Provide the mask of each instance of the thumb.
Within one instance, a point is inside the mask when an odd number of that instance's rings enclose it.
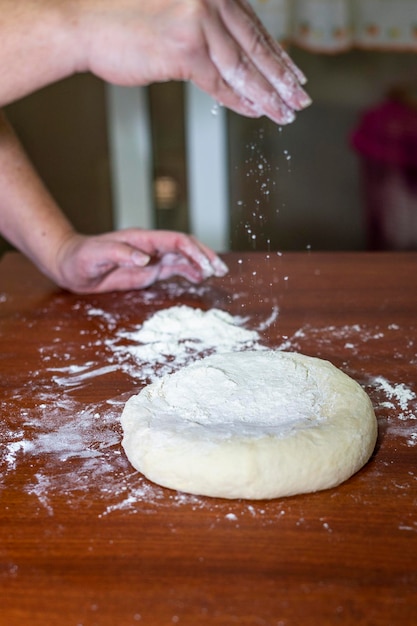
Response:
[[[149,263],[150,259],[149,255],[135,247],[133,247],[127,243],[123,242],[111,241],[113,242],[107,242],[105,255],[103,249],[102,254],[102,258],[106,260],[109,263],[123,267],[144,267]]]

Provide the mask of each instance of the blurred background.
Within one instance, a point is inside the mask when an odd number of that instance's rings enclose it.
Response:
[[[226,184],[225,222],[228,233],[219,250],[304,250],[417,249],[417,2],[413,0],[366,0],[359,3],[348,0],[258,0],[253,3],[261,18],[277,38],[284,42],[291,56],[308,77],[307,89],[313,100],[311,107],[299,114],[294,124],[281,128],[264,119],[250,120],[227,111],[219,112],[225,137],[222,160]],[[38,171],[63,210],[78,229],[85,233],[103,232],[119,226],[114,167],[115,157],[111,139],[108,86],[90,75],[79,75],[62,81],[7,107],[6,112]],[[189,232],[192,227],[189,144],[187,138],[186,87],[178,82],[153,85],[142,90],[151,145],[149,170],[151,226]],[[212,174],[213,155],[207,155],[207,163],[199,163],[201,176]],[[208,101],[202,101],[209,118],[219,114]],[[130,211],[132,225],[143,226],[140,215]]]

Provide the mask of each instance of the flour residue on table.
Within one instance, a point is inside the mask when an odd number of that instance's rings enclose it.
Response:
[[[222,520],[227,514],[241,516],[243,511],[252,516],[255,510],[262,520],[259,506],[246,506],[241,503],[216,504],[211,500],[167,491],[150,483],[131,468],[122,451],[119,418],[128,395],[124,394],[112,397],[96,405],[86,405],[74,398],[74,391],[96,383],[113,371],[131,379],[131,395],[137,392],[139,387],[210,353],[251,349],[265,349],[262,333],[279,320],[279,312],[275,308],[266,321],[237,317],[216,309],[207,310],[184,306],[161,310],[137,326],[123,327],[120,317],[101,308],[87,305],[82,300],[73,307],[88,320],[94,321],[94,333],[88,328],[71,342],[77,342],[76,355],[85,352],[88,357],[74,361],[73,346],[65,339],[64,324],[56,327],[54,340],[51,345],[38,348],[43,370],[28,372],[28,383],[14,392],[20,399],[20,414],[0,424],[1,449],[0,454],[0,495],[10,476],[19,473],[20,487],[33,497],[40,511],[54,515],[54,499],[63,497],[69,506],[89,506],[92,492],[99,498],[101,515],[110,515],[116,511],[153,513],[161,506],[182,506],[215,509]],[[389,332],[395,340],[400,328],[392,323],[388,328],[366,328],[358,325],[320,328],[305,326],[289,337],[284,337],[276,348],[303,352],[305,344],[315,356],[331,359],[332,354],[343,355],[345,371],[363,383],[371,395],[378,415],[386,421],[387,432],[401,438],[406,446],[417,446],[417,405],[415,391],[407,381],[391,381],[375,372],[366,372],[366,362],[370,342],[377,342]],[[365,371],[348,372],[350,355],[360,356]],[[15,406],[12,397],[1,401],[4,416],[12,415]],[[397,340],[395,358],[401,358],[403,348]],[[23,399],[31,397],[26,409]],[[145,295],[153,302],[151,291]],[[277,513],[281,519],[282,502]],[[37,461],[46,457],[47,463]]]
[[[0,455],[0,475],[3,486],[9,474],[19,472],[27,476],[22,488],[36,498],[41,508],[53,515],[53,499],[64,495],[69,505],[81,501],[87,506],[92,484],[103,503],[103,515],[118,509],[125,510],[152,509],[167,500],[165,491],[147,481],[131,468],[122,451],[119,418],[127,398],[123,395],[95,405],[87,406],[74,399],[73,392],[91,384],[110,373],[117,371],[129,376],[133,380],[132,393],[137,390],[138,381],[143,385],[164,373],[171,372],[207,354],[248,349],[262,349],[259,332],[248,327],[248,320],[217,309],[204,310],[187,306],[176,306],[159,311],[134,328],[120,328],[120,321],[113,314],[98,308],[79,304],[73,306],[77,313],[94,320],[99,332],[91,333],[87,330],[79,336],[77,353],[96,351],[97,359],[73,362],[71,346],[61,342],[60,332],[64,333],[64,326],[56,326],[53,344],[39,348],[43,366],[43,372],[29,372],[27,377],[31,384],[16,390],[15,397],[24,400],[27,394],[31,396],[31,408],[21,408],[16,422],[18,429],[1,425],[1,436],[4,443]],[[203,506],[202,502],[173,493],[167,497],[171,505]],[[35,459],[46,457],[48,462],[39,469]],[[13,412],[3,401],[3,410]],[[107,504],[116,500],[118,504]],[[111,340],[102,338],[111,336]]]
[[[392,353],[381,358],[381,365],[390,369],[389,364],[399,362],[407,357],[411,344],[407,334],[401,333],[401,327],[395,323],[390,323],[386,327],[378,326],[374,327],[358,324],[337,326],[333,325],[320,328],[313,327],[308,324],[298,330],[290,337],[284,337],[279,349],[303,352],[306,344],[316,357],[330,358],[329,353],[343,356],[343,370],[361,383],[371,396],[379,423],[385,427],[387,432],[399,437],[410,447],[417,445],[417,394],[412,388],[416,381],[393,381],[379,374],[371,374],[365,365],[381,340],[388,339],[395,348]],[[349,359],[350,355],[359,357],[363,367],[362,371],[349,372]],[[417,367],[417,353],[413,364]]]

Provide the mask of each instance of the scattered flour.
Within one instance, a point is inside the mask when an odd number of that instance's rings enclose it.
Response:
[[[8,442],[5,445],[3,456],[4,461],[6,465],[8,471],[16,470],[17,462],[18,457],[20,453],[25,453],[32,447],[32,443],[23,439],[19,439],[21,440]],[[24,436],[21,432],[20,437]]]
[[[80,301],[73,308],[91,322],[80,335],[69,342],[65,319],[55,330],[55,336],[51,345],[39,347],[40,367],[28,374],[28,382],[10,396],[1,400],[2,413],[7,416],[20,411],[16,418],[0,424],[0,492],[10,475],[19,472],[22,487],[49,516],[54,514],[54,497],[65,497],[69,505],[89,506],[93,484],[95,497],[99,498],[102,517],[122,510],[133,514],[139,511],[153,513],[161,506],[187,506],[193,509],[209,508],[218,512],[218,521],[228,519],[234,521],[237,515],[261,516],[266,512],[251,504],[215,503],[206,499],[163,490],[134,472],[121,451],[121,432],[119,418],[127,397],[122,394],[95,405],[88,406],[74,399],[73,390],[96,384],[101,377],[113,372],[129,376],[132,381],[132,393],[136,392],[138,380],[141,385],[210,353],[265,348],[262,335],[279,317],[278,308],[272,308],[270,316],[264,321],[233,316],[218,309],[203,310],[196,307],[176,306],[156,312],[143,323],[130,328],[122,325],[122,313],[111,313]],[[401,359],[407,351],[398,339],[400,327],[394,322],[385,328],[370,328],[358,325],[317,328],[307,325],[297,330],[292,337],[283,337],[277,348],[305,352],[305,348],[322,358],[343,357],[347,366],[352,356],[359,357],[365,371],[371,342],[378,342],[389,333],[395,347],[393,358]],[[350,372],[367,387],[380,418],[386,420],[387,432],[403,439],[405,446],[417,446],[417,408],[416,393],[403,382],[392,382],[381,376]],[[158,302],[158,293],[150,290],[141,295],[144,304]],[[283,519],[285,512],[281,504],[277,504],[276,519]],[[48,463],[39,465],[36,458],[47,455]],[[80,349],[89,355],[83,360],[79,357]],[[78,361],[74,360],[72,348],[75,343]],[[174,302],[179,294],[172,292]],[[35,330],[36,320],[31,323]]]
[[[406,442],[409,447],[417,446],[417,394],[403,383],[395,384],[380,376],[373,378],[371,383],[378,391],[382,392],[384,398],[379,405],[382,409],[388,409],[387,430],[391,433],[406,439]],[[389,417],[391,411],[395,413],[396,419],[394,420]]]
[[[2,428],[1,435],[5,444],[0,451],[0,481],[10,474],[32,465],[36,458],[47,456],[47,471],[29,471],[23,489],[37,500],[39,504],[49,515],[53,515],[53,499],[60,494],[65,494],[69,503],[88,500],[92,484],[104,505],[103,516],[117,510],[131,511],[152,510],[166,500],[165,491],[134,473],[121,451],[121,433],[119,418],[126,398],[122,396],[109,399],[99,405],[87,406],[73,399],[73,391],[95,383],[99,378],[115,371],[122,371],[133,379],[152,379],[162,371],[171,371],[190,361],[208,353],[258,348],[262,350],[259,333],[245,327],[246,320],[217,309],[204,310],[186,306],[176,306],[159,311],[132,329],[116,331],[120,324],[116,316],[96,307],[83,308],[79,303],[73,309],[97,322],[106,337],[113,334],[111,342],[100,339],[100,331],[92,333],[86,330],[79,336],[79,346],[86,350],[94,346],[97,350],[97,359],[73,362],[70,346],[63,343],[60,334],[65,331],[64,325],[56,327],[53,344],[38,348],[44,366],[41,371],[29,372],[30,388],[16,389],[15,398],[31,397],[35,406],[20,409],[19,428]],[[207,506],[204,501],[173,493],[168,498],[170,505]],[[11,406],[2,402],[4,412],[14,413]]]
[[[397,384],[393,384],[384,378],[379,376],[374,378],[372,382],[376,387],[381,389],[389,400],[383,404],[388,408],[396,408],[397,405],[402,411],[398,416],[398,419],[402,420],[410,418],[417,419],[417,417],[410,410],[410,403],[416,399],[416,393],[414,392],[403,383]]]

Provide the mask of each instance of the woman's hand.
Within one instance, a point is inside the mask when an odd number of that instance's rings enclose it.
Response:
[[[178,275],[197,283],[211,276],[223,276],[227,271],[226,266],[214,252],[191,236],[171,231],[151,231],[134,228],[92,236],[85,236],[77,233],[41,182],[6,119],[0,113],[0,231],[49,277],[62,287],[81,293],[143,288],[157,281]]]
[[[0,27],[0,65],[3,71],[0,86],[0,106],[7,104],[46,85],[78,72],[90,71],[108,81],[119,85],[138,86],[169,80],[189,80],[208,93],[221,104],[247,116],[258,117],[265,115],[280,124],[291,122],[296,112],[309,104],[311,100],[301,86],[305,78],[281,47],[268,33],[246,0],[64,0],[33,0],[29,2],[2,0]]]
[[[227,267],[215,253],[191,236],[171,231],[149,231],[134,228],[123,230],[96,236],[84,236],[73,232],[61,246],[55,264],[57,274],[53,279],[61,286],[77,293],[90,293],[144,288],[159,280],[167,279],[176,276],[181,276],[193,283],[198,283],[211,276],[224,276],[227,272]]]
[[[190,80],[220,103],[242,114],[253,117],[265,115],[281,125],[294,120],[294,111],[302,109],[310,103],[310,99],[300,85],[306,79],[275,40],[269,35],[246,0],[117,0],[83,0],[75,3],[78,12],[76,33],[81,57],[79,63],[81,70],[89,70],[107,81],[122,85],[140,85],[169,80]]]

